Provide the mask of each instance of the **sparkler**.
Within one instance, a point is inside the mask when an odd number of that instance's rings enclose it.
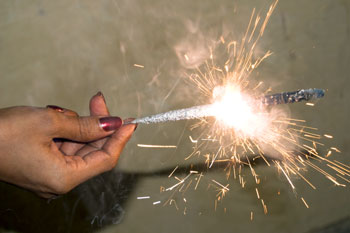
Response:
[[[183,120],[196,119],[206,117],[211,117],[216,116],[216,109],[217,103],[212,103],[214,104],[196,106],[188,108],[175,110],[171,111],[141,118],[136,119],[129,123],[138,124],[144,124],[159,123],[163,122]],[[297,91],[289,92],[285,92],[271,95],[267,95],[260,99],[260,103],[267,106],[272,105],[293,103],[303,101],[308,101],[313,99],[322,98],[325,91],[321,89],[312,88],[308,89],[302,89]],[[225,106],[229,108],[234,106]],[[236,110],[239,111],[239,109]]]
[[[325,144],[320,140],[333,138],[333,135],[317,133],[317,128],[307,126],[303,120],[289,118],[283,111],[276,110],[276,105],[307,101],[321,98],[325,95],[325,90],[312,88],[274,94],[270,95],[270,88],[265,91],[261,90],[262,82],[253,85],[248,79],[263,60],[272,54],[270,50],[261,56],[254,59],[257,43],[263,34],[269,19],[277,3],[276,0],[270,7],[264,20],[253,11],[246,31],[240,42],[232,41],[227,43],[224,39],[220,38],[221,45],[224,45],[228,58],[223,64],[217,65],[213,53],[201,68],[197,68],[197,72],[188,76],[189,80],[199,90],[204,98],[202,105],[176,110],[136,119],[130,123],[147,124],[190,119],[200,119],[191,129],[199,128],[203,129],[198,137],[190,137],[194,150],[185,160],[195,157],[204,159],[208,170],[214,168],[214,164],[226,164],[224,171],[227,183],[220,182],[212,179],[208,179],[208,188],[214,187],[217,192],[215,203],[215,210],[219,201],[222,201],[229,191],[229,179],[233,177],[243,188],[248,182],[242,171],[248,167],[256,184],[255,191],[266,215],[268,209],[259,190],[260,176],[253,166],[253,160],[260,158],[269,166],[274,165],[279,173],[284,176],[294,193],[297,188],[293,182],[293,177],[299,177],[313,189],[317,189],[304,174],[309,168],[314,169],[338,186],[346,186],[341,181],[350,183],[350,166],[329,158],[333,152],[341,152],[333,146],[326,150],[325,156],[319,151],[321,147],[325,148]],[[186,203],[184,196],[191,186],[195,191],[205,178],[205,171],[195,170],[191,165],[191,171],[184,177],[178,177],[176,173],[177,166],[168,177],[176,181],[169,187],[161,187],[161,192],[172,192],[167,201],[160,201],[165,205],[174,205],[178,210],[178,205],[174,197],[176,193],[181,194],[181,199]],[[305,206],[309,208],[305,198],[299,198]],[[208,148],[216,148],[214,152],[206,150]],[[324,167],[314,162],[323,162]],[[189,56],[185,54],[186,60],[191,60]],[[253,212],[251,212],[250,218],[253,219]],[[309,107],[314,103],[307,103]],[[184,213],[188,210],[185,206]]]

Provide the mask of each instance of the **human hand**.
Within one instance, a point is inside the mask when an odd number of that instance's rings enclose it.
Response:
[[[56,107],[43,108],[27,107],[16,107],[0,109],[0,179],[7,182],[29,189],[43,197],[48,198],[56,194],[62,194],[66,193],[76,186],[90,178],[115,167],[117,163],[119,156],[135,129],[135,124],[122,125],[122,120],[118,117],[110,117],[102,95],[99,93],[90,100],[90,117],[80,117],[73,111]]]

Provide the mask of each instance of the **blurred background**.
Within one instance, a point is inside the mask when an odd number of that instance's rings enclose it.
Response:
[[[88,102],[91,96],[102,90],[112,114],[125,118],[143,116],[169,110],[198,104],[198,91],[185,81],[187,75],[209,58],[209,47],[222,36],[229,39],[240,40],[245,32],[253,7],[264,16],[273,1],[215,0],[176,0],[100,0],[69,0],[53,1],[31,0],[1,0],[0,8],[0,108],[17,105],[45,106],[52,104],[75,110],[82,115],[88,115]],[[29,192],[8,184],[0,183],[0,231],[9,232],[252,232],[349,232],[350,203],[348,187],[337,187],[323,176],[313,171],[308,171],[307,176],[318,189],[314,190],[296,178],[297,194],[293,192],[284,177],[278,174],[275,168],[259,164],[255,165],[264,183],[259,189],[269,210],[265,216],[261,203],[256,197],[254,182],[248,183],[243,190],[237,180],[230,184],[230,190],[219,208],[214,208],[215,193],[208,191],[205,186],[196,191],[187,191],[187,209],[153,204],[157,201],[166,201],[169,196],[160,192],[160,186],[169,187],[174,183],[167,176],[178,164],[185,172],[187,163],[183,159],[192,152],[192,145],[189,139],[191,122],[182,122],[146,126],[140,125],[124,151],[115,170],[97,177],[83,184],[68,194],[51,201],[44,200]],[[276,92],[294,90],[313,87],[327,89],[326,96],[313,107],[302,104],[294,104],[288,107],[292,117],[304,119],[321,132],[333,135],[334,139],[326,142],[343,152],[333,157],[349,165],[349,128],[350,19],[350,2],[346,0],[280,0],[258,45],[258,52],[271,50],[274,54],[263,62],[252,79],[263,81]],[[155,144],[176,145],[177,148],[160,149],[140,148],[136,144]],[[222,169],[218,169],[206,175],[209,180],[222,176]],[[300,199],[302,195],[310,207],[306,208]],[[150,196],[140,201],[139,196]],[[184,59],[184,54],[188,54],[189,60]],[[251,221],[251,211],[255,215]]]

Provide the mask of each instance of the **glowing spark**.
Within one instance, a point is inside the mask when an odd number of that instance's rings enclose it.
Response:
[[[139,64],[134,64],[134,67],[143,68],[144,68],[144,66]]]
[[[223,36],[221,36],[220,39],[223,44],[225,43],[225,40]]]
[[[221,146],[218,151],[215,155],[215,156],[212,160],[211,164],[210,164],[209,168],[211,168],[217,157],[221,150]]]
[[[227,191],[229,191],[229,189],[227,187],[228,185],[225,186],[221,184],[215,180],[212,180],[212,181],[221,187],[223,187],[221,188]]]
[[[342,176],[338,174],[336,174],[336,175],[345,181],[349,183],[350,183],[350,180],[345,178],[345,177]]]
[[[203,176],[203,174],[202,172],[199,176],[199,178],[197,178],[197,182],[194,189],[196,190],[198,186],[202,176]]]
[[[138,147],[149,148],[177,148],[177,146],[173,145],[157,145],[141,144],[137,144]]]
[[[187,62],[188,60],[189,62],[189,58],[187,54],[184,54],[184,56]]]
[[[324,137],[332,139],[330,138],[334,138],[333,137],[332,135],[324,134]]]
[[[179,181],[179,182],[172,186],[166,189],[165,191],[173,190],[173,189],[181,184],[183,184],[188,178],[191,174],[192,173],[188,174],[184,179],[178,179],[176,176],[175,179],[176,177]]]
[[[175,207],[178,211],[179,209],[175,200],[173,199],[170,200],[170,205],[174,204]]]
[[[340,164],[341,167],[344,167],[350,169],[350,166],[347,165],[336,160],[334,160],[334,162]]]
[[[171,173],[170,173],[168,177],[170,178],[173,174],[178,168],[178,167],[177,165]]]
[[[192,143],[198,143],[198,140],[194,140],[190,135],[189,137]]]
[[[147,199],[151,198],[149,197],[151,196],[140,196],[142,197],[137,197],[138,200]]]
[[[339,183],[334,177],[330,176],[326,176],[328,179],[332,181],[335,185],[345,187],[346,185]]]
[[[281,170],[290,184],[293,190],[294,188],[295,190],[295,187],[289,177],[286,173],[284,169],[282,167],[279,162],[276,162],[277,166],[278,164],[279,169],[281,169]]]
[[[161,203],[161,201],[160,201],[153,202],[153,205],[157,205]]]
[[[329,148],[339,153],[342,152],[340,150],[335,147],[331,147]]]
[[[306,103],[307,106],[314,106],[316,104],[312,103]]]
[[[259,198],[260,200],[260,197],[259,192],[257,188],[255,188],[258,200]]]
[[[263,205],[264,214],[266,215],[268,211],[267,209],[267,205],[265,204],[263,199],[261,199],[262,207]]]
[[[301,197],[301,199],[306,207],[307,208],[309,208],[309,206],[306,201],[305,201],[303,197]]]

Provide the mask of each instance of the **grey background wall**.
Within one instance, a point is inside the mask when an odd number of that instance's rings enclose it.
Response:
[[[53,104],[73,109],[83,115],[88,113],[88,99],[98,91],[103,91],[112,114],[124,117],[137,117],[196,104],[196,90],[191,89],[184,80],[184,72],[192,72],[190,67],[202,63],[207,56],[204,48],[223,35],[239,40],[244,33],[253,7],[265,13],[271,1],[245,1],[237,0],[199,1],[122,0],[82,1],[42,1],[38,0],[24,1],[2,0],[0,4],[0,107],[19,105],[43,106]],[[269,84],[276,91],[292,90],[301,88],[316,87],[327,89],[326,97],[312,108],[299,103],[289,107],[293,117],[306,119],[310,125],[318,127],[321,132],[332,134],[335,138],[330,142],[343,152],[337,159],[349,164],[349,113],[350,15],[350,2],[346,0],[296,1],[281,0],[272,16],[265,33],[258,46],[259,51],[271,50],[274,54],[261,64],[258,78]],[[187,216],[171,207],[152,206],[154,199],[143,201],[137,200],[137,196],[147,195],[159,197],[159,185],[170,185],[168,177],[148,176],[141,181],[129,197],[128,204],[123,207],[123,215],[119,223],[105,228],[104,232],[270,232],[305,232],[349,216],[350,212],[349,189],[336,187],[322,176],[310,171],[309,175],[318,190],[312,190],[297,180],[298,190],[311,206],[307,210],[298,197],[293,194],[284,179],[271,168],[259,167],[259,171],[269,179],[263,191],[268,202],[269,214],[264,216],[260,203],[256,199],[253,186],[242,189],[233,186],[226,200],[227,212],[214,211],[212,196],[197,192],[190,193],[191,202]],[[192,150],[188,139],[190,122],[178,122],[153,126],[140,126],[124,152],[116,169],[125,172],[142,172],[151,173],[156,170],[174,167],[178,164],[185,164],[183,159]],[[153,149],[137,148],[136,143],[178,145],[177,149]],[[193,64],[186,63],[180,55],[183,51],[190,51],[197,56]],[[254,221],[250,220],[250,210],[254,210]],[[142,64],[144,68],[135,67],[134,64]],[[276,195],[276,190],[281,190],[281,195]]]

